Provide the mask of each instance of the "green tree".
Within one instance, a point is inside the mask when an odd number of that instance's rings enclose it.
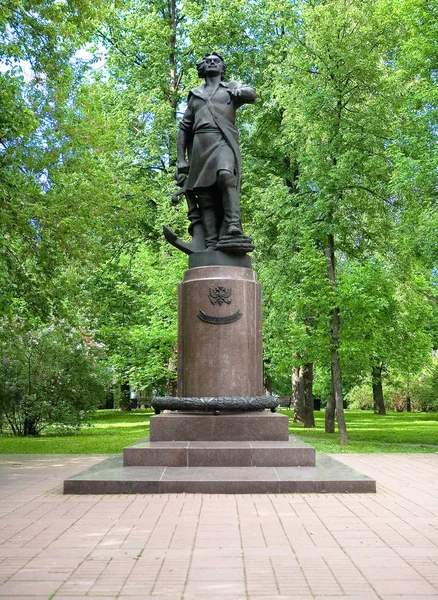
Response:
[[[56,216],[46,193],[50,186],[50,169],[59,158],[58,146],[61,140],[57,128],[59,121],[69,109],[72,87],[82,71],[82,62],[74,58],[75,51],[90,37],[100,3],[91,3],[86,0],[77,0],[67,3],[57,3],[40,0],[36,2],[19,2],[8,0],[0,7],[0,107],[0,200],[1,206],[0,231],[1,295],[0,310],[6,312],[13,296],[25,298],[31,309],[47,316],[51,309],[50,281],[54,265],[64,253],[58,246],[59,236],[57,230]]]
[[[309,249],[325,258],[326,273],[312,279],[317,290],[329,287],[330,311],[331,367],[341,443],[347,442],[343,412],[342,384],[340,367],[342,299],[339,294],[339,273],[346,258],[367,259],[375,252],[386,250],[393,238],[391,233],[401,210],[391,198],[393,180],[392,145],[402,129],[406,112],[406,97],[403,87],[405,73],[395,70],[391,58],[403,28],[389,13],[390,7],[386,2],[373,2],[330,0],[316,3],[298,2],[289,12],[275,2],[268,3],[273,21],[277,23],[280,34],[271,46],[269,77],[265,89],[265,108],[259,118],[259,159],[255,165],[258,172],[263,171],[269,187],[263,189],[255,176],[251,179],[259,199],[268,196],[274,207],[260,212],[260,221],[272,220],[280,224],[267,226],[266,244],[288,264],[297,252],[304,257],[304,270],[288,284],[295,290],[307,278]],[[314,314],[321,315],[321,302],[317,302],[302,315],[304,330],[306,320]],[[312,336],[307,336],[307,344],[311,343]],[[267,117],[268,109],[274,115]]]
[[[108,364],[104,359],[102,345],[95,342],[90,332],[77,328],[72,328],[64,322],[54,320],[48,325],[34,322],[33,326],[18,317],[1,323],[0,330],[0,422],[5,422],[15,436],[35,436],[50,425],[65,426],[79,426],[105,397],[105,390],[112,379]]]

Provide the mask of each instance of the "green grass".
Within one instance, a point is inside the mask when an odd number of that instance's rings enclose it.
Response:
[[[92,426],[84,427],[79,431],[60,434],[56,432],[46,431],[36,438],[20,438],[0,436],[0,453],[46,454],[109,454],[122,452],[125,446],[135,442],[144,437],[149,436],[149,418],[154,413],[150,410],[137,410],[130,412],[122,412],[115,410],[98,410],[91,422]]]
[[[301,426],[293,424],[293,418],[290,419],[290,432],[313,445],[319,451],[329,453],[345,452],[372,453],[392,452],[413,453],[438,452],[438,413],[390,413],[386,416],[380,416],[364,411],[345,411],[350,444],[346,447],[339,446],[337,434],[324,434],[324,412],[315,412],[316,429],[305,429]],[[80,431],[61,434],[51,431],[44,432],[39,438],[16,438],[4,435],[0,437],[0,453],[20,454],[109,454],[121,452],[125,446],[149,435],[149,420],[153,412],[149,410],[141,410],[125,413],[114,410],[102,410],[95,413],[91,427],[84,427]],[[283,414],[293,417],[292,411],[281,410]]]
[[[324,431],[324,412],[315,412],[315,429],[306,429],[299,425],[293,423],[293,411],[282,410],[281,412],[290,416],[290,433],[313,445],[319,452],[332,453],[340,452],[347,453],[381,453],[386,452],[417,453],[438,452],[438,413],[400,413],[392,412],[383,416],[364,411],[345,411],[349,441],[349,446],[339,446],[337,433],[327,435]]]

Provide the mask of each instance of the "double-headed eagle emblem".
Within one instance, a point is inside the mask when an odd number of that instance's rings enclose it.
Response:
[[[232,301],[230,297],[232,292],[231,288],[228,289],[223,286],[219,286],[215,288],[209,288],[208,296],[212,304],[221,306],[224,304],[230,305]],[[221,316],[212,316],[208,315],[200,309],[197,316],[200,320],[212,324],[227,324],[236,321],[242,317],[240,310],[231,315]]]
[[[218,304],[220,306],[225,303],[229,305],[231,302],[231,298],[230,298],[232,291],[231,289],[228,289],[222,286],[219,286],[215,288],[209,288],[209,292],[208,296],[210,300],[210,302],[214,305]]]

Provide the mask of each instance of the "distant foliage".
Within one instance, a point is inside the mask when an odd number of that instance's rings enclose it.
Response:
[[[348,403],[348,408],[355,410],[373,410],[373,395],[372,388],[370,384],[365,383],[365,384],[354,386],[346,395],[346,400]]]
[[[10,322],[3,322],[0,328],[0,418],[4,430],[10,429],[15,436],[35,436],[50,425],[76,427],[83,423],[90,411],[102,402],[111,375],[107,365],[101,358],[103,348],[85,331],[69,327],[63,322],[54,322],[28,330],[22,320],[16,319]]]
[[[420,373],[415,375],[401,374],[397,371],[390,371],[384,379],[384,395],[385,405],[390,411],[401,412],[406,411],[409,397],[412,411],[421,412],[438,412],[438,358],[435,358],[431,365],[423,369]],[[365,382],[350,389],[346,397],[349,409],[358,410],[373,410],[373,395],[371,383]]]
[[[438,412],[438,358],[436,358],[432,366],[424,371],[412,384],[411,397],[412,409],[424,412],[433,411]]]
[[[391,378],[388,388],[390,392],[391,405],[393,410],[405,410],[408,398],[410,399],[411,407],[413,411],[425,412],[438,411],[438,357],[435,356],[434,360],[418,374],[413,375],[405,374],[395,376]]]

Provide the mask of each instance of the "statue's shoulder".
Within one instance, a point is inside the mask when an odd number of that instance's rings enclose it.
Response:
[[[192,96],[204,97],[203,96],[204,94],[203,89],[202,87],[194,87],[189,91],[188,98],[189,101]]]

